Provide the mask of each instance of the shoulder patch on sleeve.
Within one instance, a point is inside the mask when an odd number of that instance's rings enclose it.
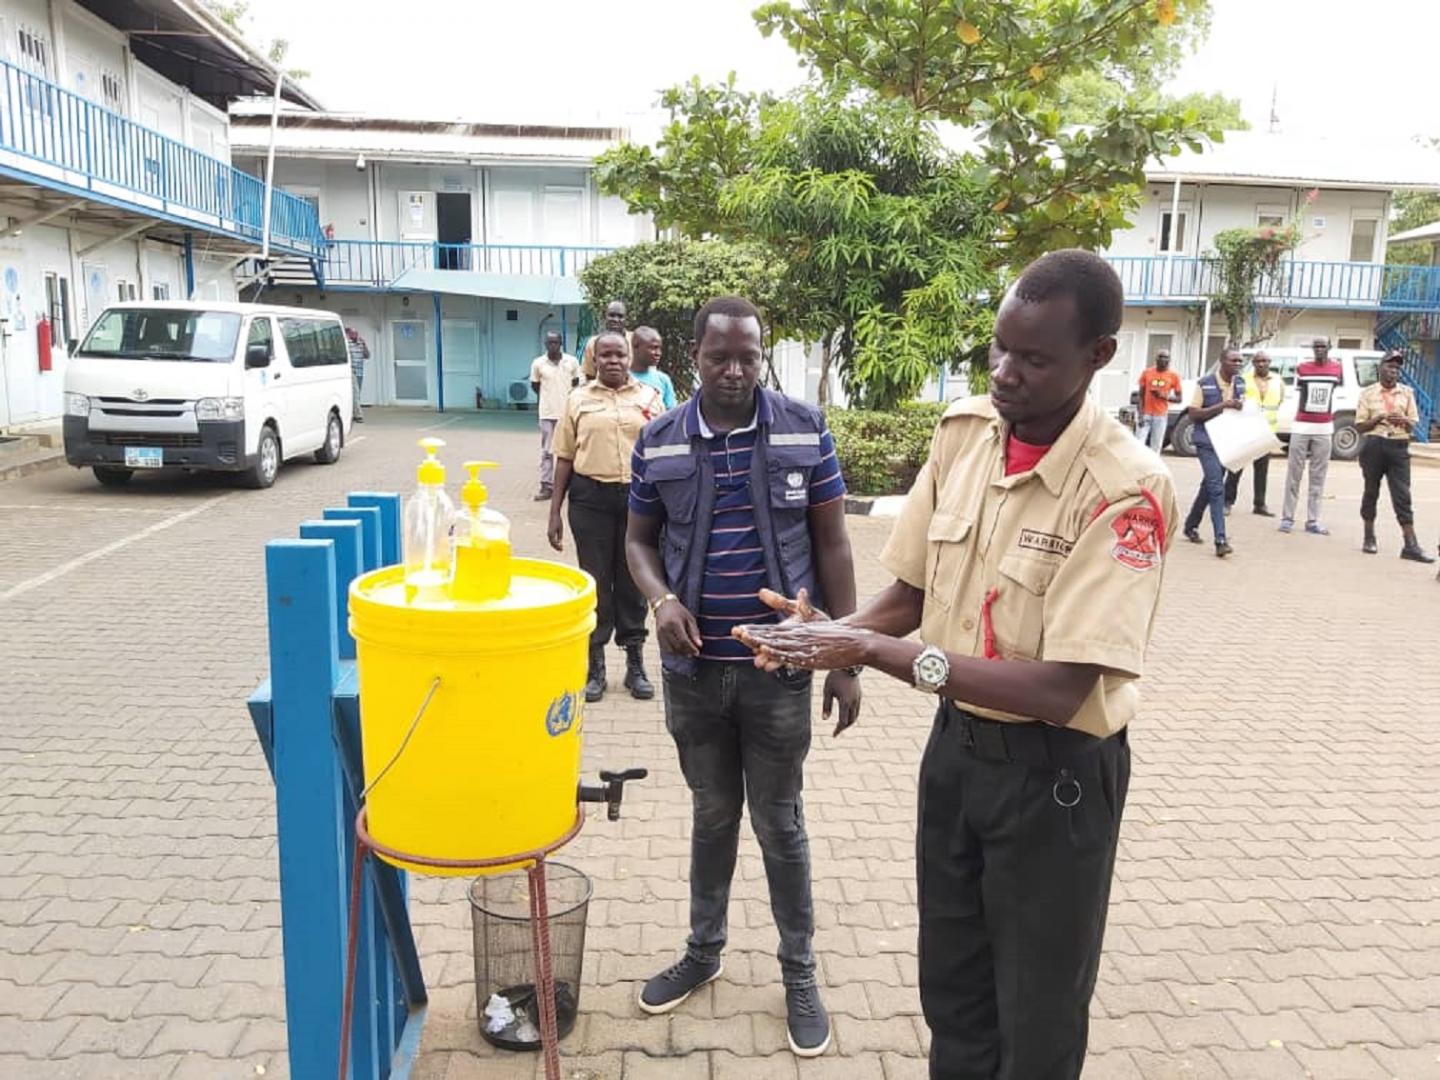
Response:
[[[1156,510],[1149,505],[1142,504],[1122,509],[1109,524],[1116,537],[1111,549],[1112,559],[1137,572],[1151,571],[1161,565],[1162,557],[1163,526]]]

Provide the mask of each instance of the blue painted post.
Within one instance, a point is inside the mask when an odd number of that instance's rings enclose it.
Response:
[[[187,230],[184,235],[184,268],[187,299],[193,299],[195,290],[195,277],[193,243],[193,234]]]
[[[380,554],[382,519],[380,508],[374,507],[347,506],[326,508],[321,515],[325,521],[346,521],[358,523],[361,527],[360,542],[360,573],[364,573],[381,566]]]
[[[348,630],[348,590],[350,582],[361,572],[363,539],[361,523],[353,520],[304,521],[299,528],[300,538],[310,540],[330,540],[334,542],[335,581],[334,600],[336,616],[338,655],[341,660],[353,660],[355,656],[355,643]]]
[[[290,1074],[299,1077],[332,1077],[336,1070],[345,962],[347,878],[341,771],[334,740],[333,697],[339,674],[336,610],[336,560],[333,540],[271,540],[266,549],[270,659],[273,699],[276,805]]]
[[[442,299],[439,293],[432,293],[435,314],[436,344],[437,400],[438,412],[443,413],[445,409],[444,386],[443,341]]]
[[[401,559],[401,500],[399,494],[367,492],[355,492],[348,495],[347,506],[356,508],[373,507],[380,511],[380,545],[378,566],[389,566],[398,565]]]

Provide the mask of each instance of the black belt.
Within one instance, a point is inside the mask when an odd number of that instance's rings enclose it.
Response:
[[[946,700],[939,705],[936,720],[937,728],[947,736],[959,739],[964,747],[975,756],[987,760],[1010,762],[1041,768],[1051,768],[1063,765],[1099,748],[1106,740],[1075,730],[1053,727],[1040,722],[1005,722],[985,719]],[[1123,729],[1112,737],[1124,741],[1127,732]]]

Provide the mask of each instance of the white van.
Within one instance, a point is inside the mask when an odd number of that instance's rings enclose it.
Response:
[[[1337,460],[1352,460],[1359,455],[1361,437],[1356,427],[1355,417],[1360,391],[1378,380],[1379,364],[1385,353],[1373,350],[1330,349],[1329,357],[1342,365],[1343,379],[1334,396],[1334,432],[1331,457]],[[1265,351],[1271,360],[1271,372],[1281,377],[1286,388],[1285,395],[1277,416],[1277,433],[1283,442],[1288,440],[1298,405],[1296,370],[1299,364],[1313,358],[1311,347],[1273,347],[1255,346],[1242,349],[1247,371],[1254,352]],[[1193,425],[1185,412],[1193,392],[1195,380],[1184,380],[1182,402],[1171,406],[1168,437],[1173,450],[1184,456],[1194,456]]]
[[[166,468],[240,473],[245,485],[262,489],[272,485],[282,461],[311,453],[323,465],[338,460],[351,423],[353,386],[345,333],[338,315],[316,310],[234,303],[167,302],[115,304],[103,310],[69,363],[65,377],[64,445],[70,465],[91,468],[102,485],[128,483],[135,471]]]

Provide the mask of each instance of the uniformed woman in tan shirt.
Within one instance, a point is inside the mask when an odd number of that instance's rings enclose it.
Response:
[[[569,519],[580,566],[595,578],[597,591],[597,625],[591,637],[586,701],[599,701],[607,688],[604,647],[613,638],[628,654],[624,685],[636,699],[651,699],[655,691],[643,667],[643,645],[647,637],[645,600],[633,582],[626,560],[625,545],[632,452],[644,424],[665,411],[658,391],[632,378],[628,342],[624,333],[604,331],[593,340],[597,378],[571,393],[554,436],[555,471],[548,530],[548,541],[557,552],[563,549],[562,507],[569,495]]]

